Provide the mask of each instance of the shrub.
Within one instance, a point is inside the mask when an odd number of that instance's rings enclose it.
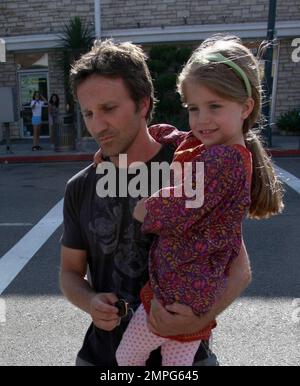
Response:
[[[151,48],[149,54],[149,59],[148,63],[154,82],[155,92],[155,96],[158,101],[156,107],[154,117],[151,123],[167,123],[172,124],[183,130],[188,130],[188,115],[186,111],[183,107],[178,93],[176,93],[176,83],[177,75],[191,54],[192,48],[185,46],[180,47],[173,45],[158,45]]]
[[[277,127],[290,133],[300,132],[300,109],[295,108],[286,112],[281,114],[278,119],[276,123]]]

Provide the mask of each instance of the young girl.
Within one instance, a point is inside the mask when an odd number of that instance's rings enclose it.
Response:
[[[33,136],[33,142],[32,151],[41,150],[41,146],[39,146],[40,132],[41,125],[42,121],[42,108],[47,102],[47,100],[41,95],[40,95],[39,91],[35,91],[33,95],[32,100],[30,106],[32,110],[32,114]]]
[[[149,331],[146,320],[150,309],[153,296],[165,306],[177,302],[189,305],[197,316],[206,313],[226,286],[226,279],[230,265],[239,252],[241,245],[241,225],[246,214],[251,218],[267,218],[282,211],[282,188],[274,173],[271,163],[258,138],[252,129],[258,119],[261,106],[261,87],[258,62],[249,50],[242,45],[237,37],[223,39],[211,38],[202,43],[192,55],[179,76],[178,89],[188,110],[191,132],[187,133],[175,153],[174,162],[204,162],[204,202],[200,208],[186,208],[187,196],[175,197],[175,186],[164,188],[157,194],[139,202],[134,211],[135,218],[143,222],[142,230],[158,235],[150,250],[149,269],[150,281],[141,291],[142,304],[135,313],[124,334],[116,354],[118,365],[144,365],[151,351],[161,345],[162,365],[192,365],[194,357],[201,340],[209,337],[214,324],[201,331],[180,336],[162,337]],[[178,135],[178,142],[182,141],[183,135],[169,126],[159,125],[150,132],[158,142],[169,141],[174,142],[174,136]],[[163,191],[170,193],[168,198],[161,197]],[[193,172],[193,186],[198,182]]]

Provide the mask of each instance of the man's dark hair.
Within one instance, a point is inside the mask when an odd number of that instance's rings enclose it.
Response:
[[[150,105],[146,117],[147,121],[150,121],[154,107],[154,91],[152,79],[146,61],[147,57],[142,48],[129,42],[119,43],[110,39],[103,41],[95,41],[91,51],[85,54],[73,64],[70,73],[70,83],[73,94],[76,99],[77,95],[77,89],[81,82],[93,74],[115,78],[122,78],[127,88],[132,99],[138,108],[142,98],[146,97],[150,97]]]

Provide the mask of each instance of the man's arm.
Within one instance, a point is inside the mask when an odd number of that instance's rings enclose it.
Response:
[[[209,312],[200,317],[195,315],[190,307],[177,303],[164,307],[156,300],[152,301],[151,311],[148,325],[151,331],[163,336],[170,336],[196,332],[204,328],[229,306],[249,285],[251,281],[251,271],[248,256],[243,241],[241,250],[239,255],[233,262],[230,269],[227,286],[220,298],[215,302]]]
[[[62,246],[61,251],[61,259],[60,282],[61,290],[71,303],[91,315],[93,322],[97,327],[107,331],[113,330],[119,324],[118,309],[112,305],[119,299],[112,293],[96,293],[85,278],[87,267],[87,262],[86,251],[82,250],[73,249]]]

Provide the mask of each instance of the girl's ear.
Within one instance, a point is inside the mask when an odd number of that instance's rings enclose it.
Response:
[[[247,119],[250,114],[252,113],[254,106],[254,99],[252,97],[248,97],[246,101],[243,106],[242,117],[243,119]]]

